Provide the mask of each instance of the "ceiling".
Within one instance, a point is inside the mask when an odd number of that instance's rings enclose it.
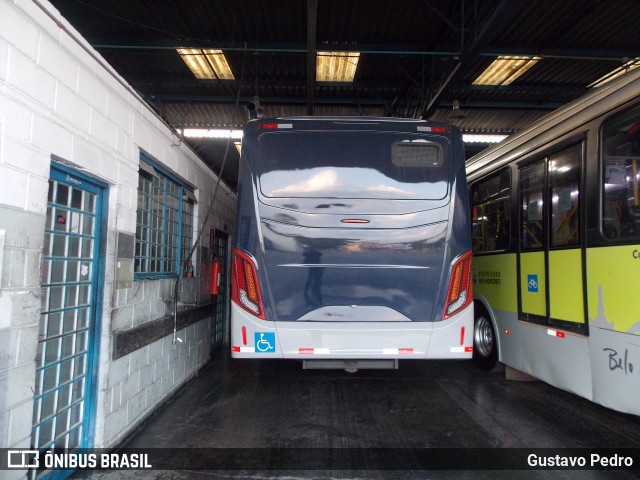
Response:
[[[588,85],[629,60],[640,57],[640,0],[535,0],[214,0],[49,0],[168,124],[175,128],[241,128],[248,119],[246,104],[257,96],[266,116],[301,115],[352,115],[418,117],[450,122],[453,102],[457,100],[465,117],[454,121],[464,132],[507,133],[518,131],[545,114],[585,93]],[[177,53],[176,48],[223,49],[236,80],[197,80]],[[353,83],[320,83],[315,81],[315,52],[321,50],[362,52]],[[471,84],[498,55],[535,55],[542,59],[510,85],[482,86]],[[227,143],[217,139],[184,139],[218,173]],[[222,178],[234,189],[237,179],[238,153],[230,147]],[[487,145],[467,144],[468,157]]]

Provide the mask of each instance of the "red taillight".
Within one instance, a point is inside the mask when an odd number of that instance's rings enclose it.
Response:
[[[457,260],[452,267],[448,291],[443,315],[443,319],[449,318],[471,304],[472,298],[471,269],[472,253],[468,252]]]
[[[264,308],[262,303],[255,264],[248,256],[237,249],[234,249],[233,254],[232,285],[232,300],[241,307],[252,314],[262,319],[265,319]]]

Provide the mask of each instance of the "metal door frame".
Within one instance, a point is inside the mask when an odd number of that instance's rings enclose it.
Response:
[[[85,369],[81,428],[82,432],[79,439],[79,448],[89,448],[93,446],[95,431],[95,416],[97,405],[97,383],[99,359],[101,320],[103,308],[103,299],[99,292],[104,292],[104,277],[106,257],[106,245],[108,201],[108,186],[73,169],[59,163],[57,158],[53,157],[50,173],[50,179],[64,185],[95,194],[93,237],[90,286],[91,290],[88,297],[89,310],[87,319],[86,360]],[[49,479],[65,478],[72,474],[73,470],[57,470],[45,471],[41,470],[37,473]],[[47,207],[57,207],[56,198],[48,198]],[[34,394],[34,413],[41,414],[41,408],[36,405],[36,398]],[[46,251],[43,255],[43,261],[55,258]],[[45,225],[45,234],[56,231],[49,225]],[[43,358],[42,366],[35,367],[43,372],[47,361]],[[32,428],[32,442],[36,426],[34,421]],[[65,258],[69,258],[68,245],[65,250]],[[72,212],[74,207],[68,206],[65,211]],[[49,276],[41,284],[48,284]],[[61,311],[65,311],[66,307],[63,302]],[[59,375],[54,388],[58,388]],[[64,278],[66,286],[67,273],[65,271]],[[52,217],[50,222],[58,221]],[[77,329],[77,318],[74,325]],[[36,448],[44,448],[40,444]],[[84,206],[79,212],[85,211]],[[53,440],[55,443],[55,431]],[[78,261],[80,268],[82,264]]]

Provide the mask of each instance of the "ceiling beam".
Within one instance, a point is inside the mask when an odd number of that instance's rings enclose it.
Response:
[[[307,115],[312,116],[313,114],[313,108],[315,87],[316,71],[316,42],[317,18],[318,0],[307,0]]]
[[[442,99],[443,95],[450,89],[452,84],[459,78],[478,55],[488,42],[499,29],[499,26],[504,23],[515,10],[518,4],[518,0],[502,0],[493,11],[488,19],[482,26],[477,35],[473,36],[469,43],[466,45],[462,54],[445,80],[438,89],[421,115],[422,118],[429,118],[433,113]]]
[[[454,24],[436,7],[428,0],[423,0],[423,3],[427,5],[435,14],[449,26],[457,32],[458,31],[459,31],[458,27]]]
[[[569,84],[526,84],[518,83],[507,85],[477,85],[456,83],[452,88],[463,91],[478,91],[512,93],[528,93],[532,92],[541,93],[566,94],[585,94],[588,90],[585,85]],[[191,75],[171,74],[162,76],[162,86],[196,87],[230,85],[238,84],[238,80],[219,80],[197,79]],[[347,91],[370,89],[393,91],[401,91],[403,87],[395,84],[391,84],[387,81],[377,81],[357,80],[352,83],[340,82],[322,82],[321,87],[342,88]],[[294,87],[304,88],[306,82],[302,78],[298,80],[292,79],[277,80],[260,78],[258,84],[259,88],[268,87]],[[127,76],[127,80],[130,84],[139,86],[146,85],[158,86],[158,75],[135,75]],[[394,66],[403,71],[415,88],[421,86],[416,79],[405,72],[400,65],[393,61]]]
[[[89,41],[94,48],[102,50],[138,50],[157,51],[160,55],[163,51],[175,53],[175,48],[221,49],[227,52],[286,53],[295,53],[304,54],[308,53],[308,45],[304,43],[284,43],[240,41],[229,42],[219,41],[184,41],[160,39],[146,40],[129,39],[119,40],[100,38],[94,38]],[[498,48],[486,46],[477,53],[478,56],[495,57],[503,55],[534,55],[543,58],[552,58],[586,60],[621,61],[640,56],[640,50],[604,49],[600,50],[592,49],[579,49],[571,48],[535,50],[528,48],[520,47]],[[332,51],[359,52],[365,55],[413,55],[436,56],[461,56],[462,52],[459,46],[443,46],[433,49],[425,49],[423,45],[399,44],[382,44],[351,43],[331,45]]]
[[[469,101],[460,106],[465,109],[512,110],[554,110],[564,104],[560,102],[520,102],[506,101],[502,102],[480,101]],[[208,104],[233,104],[237,99],[226,96],[188,95],[167,94],[155,96],[152,100],[156,102],[160,101],[166,107],[170,104],[190,104],[195,108],[197,103]],[[375,106],[389,108],[389,99],[377,98],[316,98],[313,102],[317,105],[345,105],[359,107]],[[306,105],[306,99],[302,97],[261,97],[261,104],[265,106],[270,105]],[[244,103],[252,100],[253,97],[240,95],[239,103]],[[440,103],[440,108],[450,109],[453,103],[449,101]]]

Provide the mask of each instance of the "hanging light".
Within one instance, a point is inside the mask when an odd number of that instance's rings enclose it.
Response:
[[[454,100],[453,102],[453,106],[452,110],[447,117],[449,121],[454,122],[459,121],[465,119],[467,115],[461,110],[459,101],[458,100]]]

